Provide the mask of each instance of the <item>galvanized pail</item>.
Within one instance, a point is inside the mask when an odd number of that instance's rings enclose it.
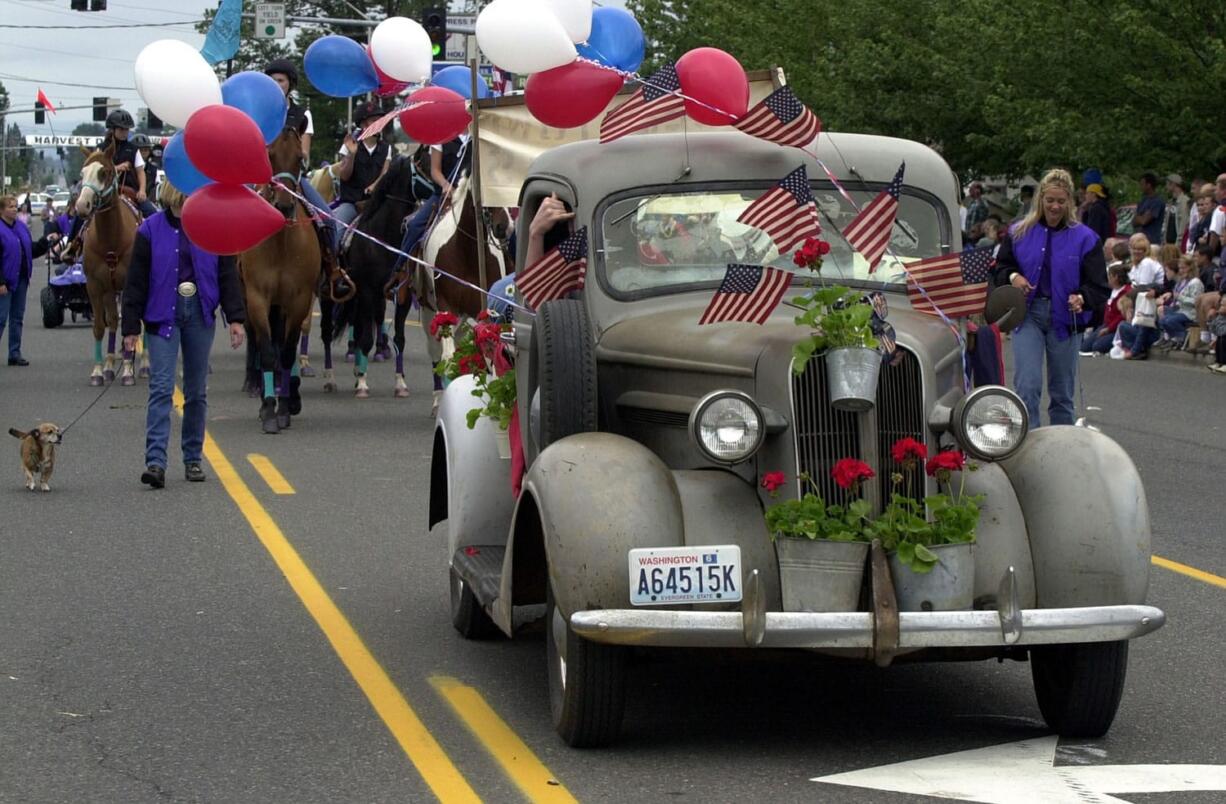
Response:
[[[795,612],[848,612],[857,610],[864,569],[869,545],[863,542],[845,542],[776,536],[775,544],[780,573],[783,610]]]
[[[831,350],[825,354],[825,363],[832,407],[849,412],[864,412],[873,408],[876,396],[881,363],[881,354],[873,349],[861,347],[845,347]]]
[[[940,558],[930,573],[918,574],[900,562],[895,554],[890,554],[888,558],[899,610],[904,611],[945,611],[968,610],[972,608],[974,588],[974,542],[933,546],[928,548]]]

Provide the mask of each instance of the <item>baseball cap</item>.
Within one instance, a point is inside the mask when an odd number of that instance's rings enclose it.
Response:
[[[1181,187],[1186,189],[1186,185],[1182,177],[1176,173],[1172,173],[1165,176],[1165,181],[1168,182],[1173,183]]]

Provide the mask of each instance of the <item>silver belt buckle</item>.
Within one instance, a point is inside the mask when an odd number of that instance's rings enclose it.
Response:
[[[185,298],[189,298],[193,296],[197,293],[197,287],[195,283],[191,282],[180,282],[177,289],[179,295]]]

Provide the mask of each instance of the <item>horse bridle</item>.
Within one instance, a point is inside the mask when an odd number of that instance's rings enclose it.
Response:
[[[109,206],[106,200],[114,197],[118,188],[118,174],[115,173],[108,187],[104,189],[100,186],[88,181],[82,181],[82,187],[90,189],[95,192],[96,200],[93,212],[99,211]]]
[[[296,175],[285,171],[274,174],[270,182],[267,186],[275,196],[275,186],[282,180],[289,180],[284,183],[291,187],[296,191],[301,192],[302,174],[301,169]],[[286,219],[291,222],[296,221],[298,205],[296,199],[291,212]]]

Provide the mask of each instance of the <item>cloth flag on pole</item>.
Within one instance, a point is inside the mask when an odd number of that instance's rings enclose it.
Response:
[[[515,284],[522,297],[535,309],[545,302],[561,298],[571,291],[580,290],[584,287],[588,248],[587,229],[586,225],[571,234],[557,246],[517,275]]]
[[[805,167],[803,165],[787,175],[773,188],[758,198],[742,212],[737,221],[765,232],[770,236],[781,254],[805,238],[817,236],[820,232],[817,209],[810,187]]]
[[[381,133],[384,128],[399,114],[409,108],[413,108],[413,104],[403,108],[396,108],[386,113],[380,117],[373,123],[361,132],[360,136],[360,140],[364,140],[377,134]]]
[[[234,57],[240,45],[240,31],[243,0],[222,0],[214,17],[200,53],[207,63],[216,64]]]
[[[699,320],[699,325],[729,321],[741,321],[763,324],[778,305],[791,283],[793,274],[785,270],[753,265],[729,264],[723,281]]]
[[[57,112],[54,106],[41,88],[38,87],[36,99],[45,109],[53,114]]]
[[[821,123],[817,116],[798,100],[789,85],[783,85],[752,108],[739,120],[732,125],[736,128],[749,135],[784,146],[802,147],[808,145],[820,133]]]
[[[607,143],[627,135],[668,121],[684,115],[684,99],[679,95],[680,81],[674,66],[670,63],[643,81],[643,84],[622,104],[606,114],[601,123],[599,141]]]
[[[866,206],[859,213],[844,229],[842,237],[868,261],[869,273],[874,272],[888,245],[896,215],[905,167],[904,162],[888,186]]]
[[[907,292],[914,311],[938,316],[937,307],[949,318],[965,317],[982,313],[986,304],[988,282],[995,264],[992,246],[927,258],[907,265],[908,278]]]

